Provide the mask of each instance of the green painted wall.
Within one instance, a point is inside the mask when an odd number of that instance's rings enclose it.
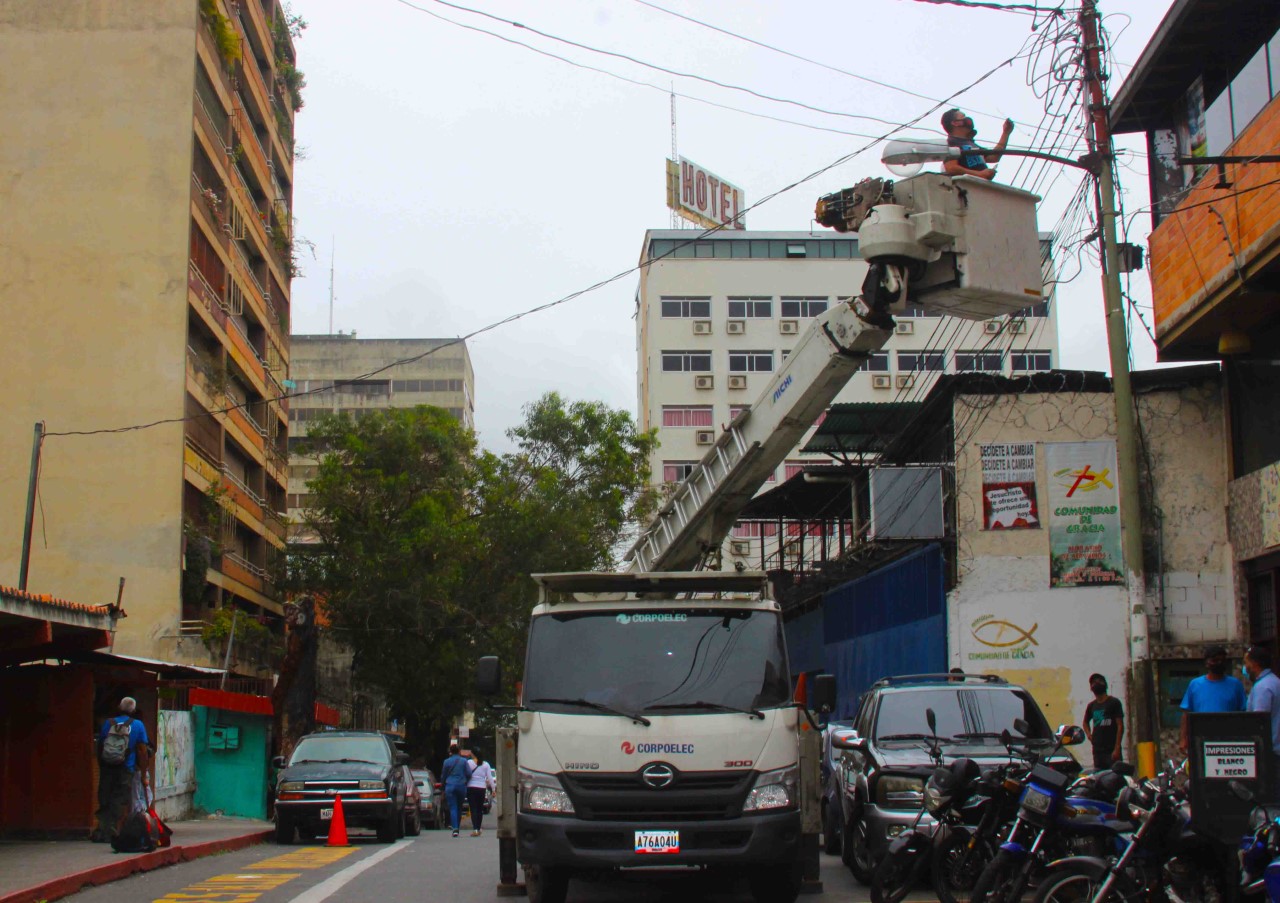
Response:
[[[197,809],[210,813],[220,810],[226,816],[266,819],[269,717],[193,705],[196,789],[193,802]],[[235,749],[210,748],[212,728],[223,727],[239,728],[239,746]]]

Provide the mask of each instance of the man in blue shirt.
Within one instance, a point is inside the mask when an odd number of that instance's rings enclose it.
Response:
[[[443,764],[439,776],[444,788],[444,797],[448,804],[453,837],[458,837],[461,821],[461,811],[466,799],[467,785],[474,767],[470,760],[460,754],[457,743],[450,745],[450,754]]]
[[[1182,716],[1180,748],[1185,755],[1188,750],[1188,714],[1203,712],[1245,712],[1246,698],[1242,682],[1227,673],[1227,651],[1222,645],[1211,644],[1204,649],[1206,674],[1193,679],[1188,685],[1181,702]]]
[[[144,786],[147,782],[148,752],[149,739],[144,724],[135,717],[137,703],[132,697],[126,697],[121,700],[119,708],[120,714],[104,721],[98,735],[97,750],[99,767],[97,827],[90,837],[96,842],[110,842],[119,832],[121,823],[129,811],[130,807],[135,769],[141,768]]]
[[[962,156],[944,162],[944,173],[950,176],[968,175],[989,180],[995,179],[996,170],[986,164],[996,162],[1005,148],[1014,126],[1013,120],[1005,119],[1002,136],[990,153],[984,154],[962,152],[976,149],[980,146],[974,140],[977,133],[972,118],[953,108],[942,115],[941,124],[948,137],[948,145],[961,148]]]
[[[1247,709],[1252,712],[1264,712],[1269,715],[1271,728],[1273,764],[1273,775],[1280,775],[1280,733],[1280,680],[1271,669],[1272,661],[1270,651],[1262,647],[1252,645],[1246,653],[1244,661],[1244,668],[1252,683],[1248,698]]]

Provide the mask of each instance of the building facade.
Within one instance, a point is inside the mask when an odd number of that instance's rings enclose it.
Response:
[[[1198,0],[1176,0],[1115,98],[1111,119],[1117,132],[1146,134],[1151,198],[1150,268],[1157,348],[1161,361],[1220,360],[1225,377],[1227,444],[1215,466],[1225,472],[1228,486],[1220,502],[1227,509],[1242,642],[1260,643],[1280,652],[1276,599],[1280,575],[1280,368],[1280,155],[1280,6],[1267,0],[1234,0],[1225,4]]]
[[[657,429],[659,443],[649,462],[653,484],[679,482],[699,462],[721,429],[755,400],[814,316],[859,292],[867,268],[858,255],[857,237],[837,233],[724,231],[703,237],[693,230],[649,230],[645,236],[637,301],[637,337],[639,422],[642,430]],[[940,374],[971,371],[1014,374],[1047,370],[1059,364],[1056,319],[1047,289],[1045,302],[1028,309],[1026,316],[977,322],[933,316],[916,307],[899,316],[895,336],[839,394],[838,402],[904,403],[923,399]],[[734,560],[758,567],[761,539],[776,552],[777,543],[761,525],[741,524],[725,550]],[[765,486],[765,490],[826,459],[802,453],[803,441]]]
[[[126,579],[115,651],[167,659],[208,660],[199,632],[218,609],[235,607],[278,630],[281,604],[270,577],[285,541],[286,411],[281,398],[288,365],[294,113],[301,104],[292,38],[279,0],[156,0],[122,9],[104,0],[37,3],[0,1],[0,56],[5,85],[0,107],[9,135],[0,147],[0,170],[10,174],[0,191],[0,323],[10,344],[0,363],[10,425],[0,449],[0,506],[13,513],[24,509],[32,423],[46,423],[40,478],[43,538],[31,556],[32,581],[50,592],[86,600],[114,601],[119,578]],[[22,518],[0,520],[0,570],[17,573]]]
[[[359,339],[354,335],[294,335],[291,344],[291,372],[299,395],[290,405],[290,458],[288,510],[295,540],[306,541],[307,481],[316,474],[316,460],[304,452],[308,422],[323,415],[341,412],[356,415],[366,411],[422,405],[444,408],[469,429],[474,429],[474,375],[466,343],[455,339]]]

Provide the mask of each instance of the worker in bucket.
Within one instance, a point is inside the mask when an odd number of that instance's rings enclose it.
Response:
[[[987,164],[997,162],[1006,146],[1015,124],[1011,119],[1005,119],[1001,138],[988,153],[975,153],[980,148],[975,139],[977,133],[973,119],[954,107],[943,114],[941,124],[948,137],[948,145],[959,148],[962,154],[957,158],[944,161],[944,173],[952,177],[966,175],[991,180],[996,177],[996,169]]]

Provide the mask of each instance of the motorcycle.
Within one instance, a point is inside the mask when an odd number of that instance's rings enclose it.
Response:
[[[1248,833],[1241,841],[1239,855],[1242,893],[1249,895],[1265,892],[1269,903],[1280,903],[1280,806],[1260,804],[1253,793],[1248,788],[1236,781],[1231,781],[1229,787],[1237,797],[1255,805],[1249,816]]]

